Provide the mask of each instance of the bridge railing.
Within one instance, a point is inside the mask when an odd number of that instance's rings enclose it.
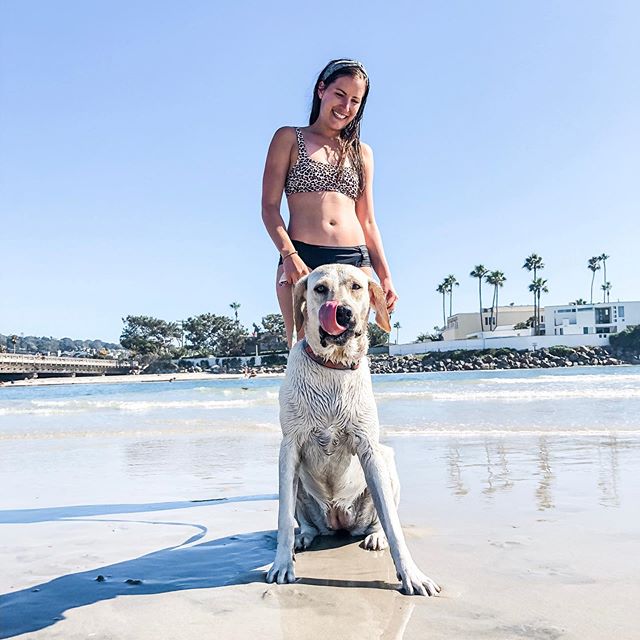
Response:
[[[36,367],[40,369],[50,366],[56,370],[66,366],[73,368],[106,370],[119,369],[127,369],[131,367],[131,362],[112,359],[52,356],[29,354],[22,354],[0,353],[0,369],[9,367],[13,370],[22,366]]]

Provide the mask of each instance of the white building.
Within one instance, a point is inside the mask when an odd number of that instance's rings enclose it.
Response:
[[[480,337],[483,332],[501,332],[512,330],[514,325],[527,322],[534,314],[534,307],[530,305],[509,305],[499,307],[491,314],[491,308],[482,308],[482,326],[480,322],[480,311],[453,314],[447,320],[447,325],[442,334],[444,340],[457,340],[475,337]],[[540,312],[544,322],[544,308]]]
[[[546,335],[589,335],[596,334],[604,337],[622,331],[629,326],[640,325],[640,301],[626,301],[611,303],[599,303],[580,305],[546,306],[546,322],[544,327]]]
[[[494,331],[478,332],[475,336],[462,339],[447,340],[396,345],[389,345],[389,354],[394,355],[421,354],[436,351],[449,351],[459,349],[468,349],[511,348],[521,350],[526,349],[533,350],[561,345],[569,347],[590,346],[608,346],[609,336],[636,325],[640,325],[640,301],[624,301],[612,303],[600,303],[579,305],[546,306],[544,310],[545,322],[541,327],[542,335],[533,336],[529,330],[509,330],[505,327],[499,327]]]

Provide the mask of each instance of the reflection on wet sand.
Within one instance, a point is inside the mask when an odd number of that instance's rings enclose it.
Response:
[[[535,506],[540,511],[555,509],[554,488],[557,472],[574,474],[579,470],[588,472],[597,470],[593,477],[599,491],[599,503],[603,506],[620,507],[619,483],[620,467],[619,458],[621,449],[635,447],[632,441],[621,441],[615,434],[604,438],[557,438],[541,435],[534,441],[530,438],[486,438],[475,440],[455,440],[448,443],[445,452],[446,486],[458,500],[473,493],[474,483],[478,485],[483,495],[490,499],[500,492],[507,492],[519,483],[535,480],[534,496]]]
[[[611,506],[616,507],[620,506],[618,490],[619,470],[618,466],[619,444],[615,434],[599,443],[598,450],[598,457],[599,469],[598,484],[601,494],[600,504],[604,506]]]
[[[388,552],[368,552],[358,547],[359,542],[348,536],[344,538],[323,538],[310,550],[296,555],[296,571],[300,579],[294,585],[269,585],[263,595],[263,601],[268,607],[277,609],[281,634],[284,639],[317,639],[318,629],[327,629],[327,634],[337,638],[379,638],[383,640],[401,640],[409,623],[416,601],[399,593],[394,567]]]
[[[538,510],[543,511],[554,507],[551,488],[554,478],[554,474],[551,469],[549,448],[545,437],[540,437],[538,447],[538,485],[535,492],[537,502]]]
[[[461,457],[459,449],[457,446],[450,446],[448,450],[447,460],[447,464],[449,479],[447,485],[452,491],[455,496],[463,496],[468,493],[468,489],[465,485],[462,479],[461,464]]]
[[[486,458],[487,472],[487,477],[486,486],[483,492],[486,496],[491,496],[496,492],[502,490],[508,490],[513,486],[513,482],[510,478],[510,474],[507,457],[504,445],[501,441],[493,444],[493,448],[486,440],[484,444]],[[496,450],[492,452],[492,448]]]

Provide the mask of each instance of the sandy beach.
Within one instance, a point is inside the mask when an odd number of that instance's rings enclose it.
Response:
[[[264,573],[274,556],[277,506],[277,460],[279,436],[275,427],[253,432],[241,429],[152,433],[74,435],[17,437],[8,427],[0,444],[0,480],[3,486],[0,522],[0,638],[173,638],[189,640],[202,637],[231,638],[403,638],[588,639],[637,637],[640,559],[640,520],[636,515],[640,492],[640,437],[636,434],[580,435],[534,432],[495,435],[472,432],[442,435],[386,430],[383,440],[395,448],[402,489],[400,513],[408,543],[420,567],[444,587],[438,598],[406,597],[399,593],[389,552],[365,552],[351,537],[326,538],[296,558],[297,584],[282,586],[265,584]]]

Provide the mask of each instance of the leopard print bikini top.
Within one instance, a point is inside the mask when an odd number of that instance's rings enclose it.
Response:
[[[356,201],[360,193],[360,185],[357,171],[351,167],[343,167],[341,173],[337,165],[316,161],[309,158],[302,133],[299,128],[295,128],[298,146],[298,160],[291,168],[288,173],[285,184],[285,192],[287,196],[293,193],[337,191]]]

